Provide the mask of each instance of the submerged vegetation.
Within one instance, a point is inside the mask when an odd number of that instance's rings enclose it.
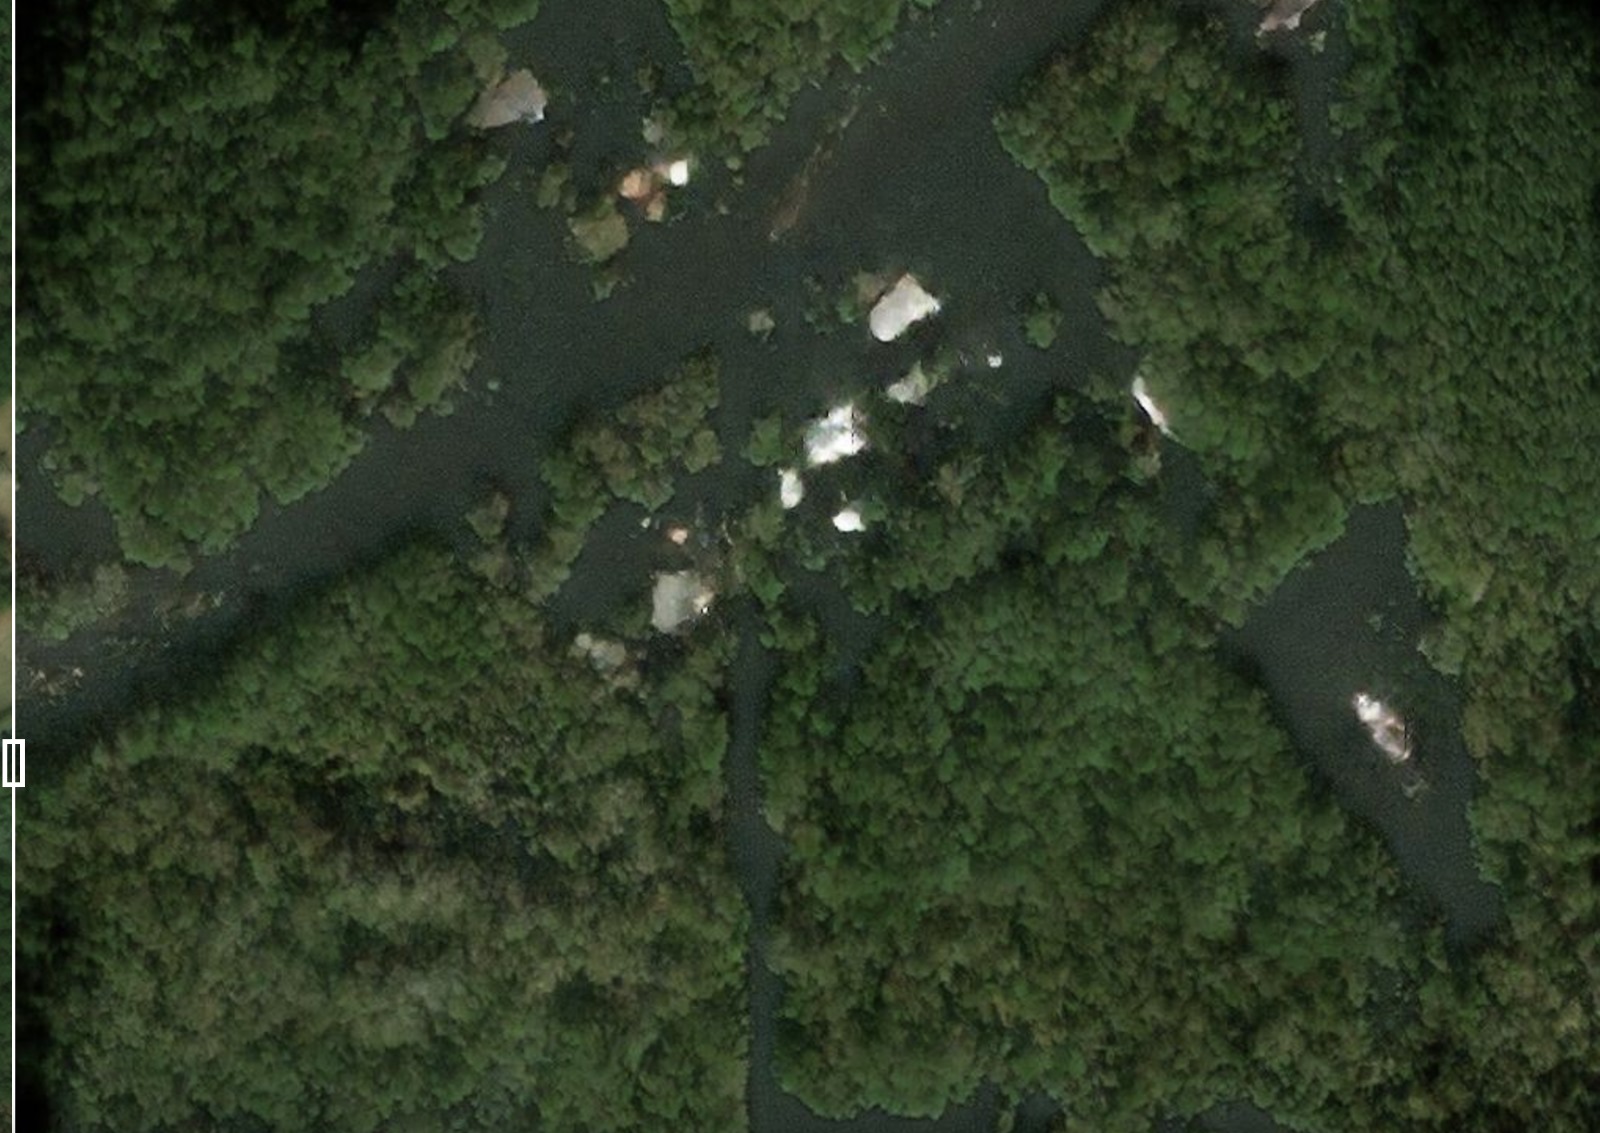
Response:
[[[1048,1094],[1069,1126],[1116,1133],[1246,1100],[1293,1129],[1589,1133],[1600,1115],[1600,315],[1600,44],[1573,6],[1497,8],[1470,0],[1319,5],[1313,17],[1342,70],[1323,148],[1305,147],[1297,88],[1272,50],[1191,5],[1116,0],[996,118],[997,135],[1103,266],[1102,312],[1135,369],[1056,385],[1005,448],[982,452],[944,411],[963,378],[963,301],[804,412],[730,384],[768,380],[702,349],[621,407],[581,417],[537,459],[540,491],[486,485],[453,545],[416,535],[247,634],[189,687],[151,701],[61,768],[25,818],[21,971],[38,1043],[23,1058],[63,1129],[747,1129],[752,965],[766,959],[783,983],[773,1067],[782,1086],[819,1113],[935,1115],[991,1083],[1005,1100]],[[486,31],[530,15],[530,3],[396,4],[369,27],[312,1],[293,22],[166,4],[162,23],[106,0],[41,113],[57,163],[29,204],[28,402],[67,496],[103,500],[132,563],[172,564],[223,546],[248,526],[263,493],[293,501],[352,460],[373,412],[400,424],[445,405],[473,363],[478,324],[439,274],[478,243],[472,195],[500,162],[460,120],[504,58]],[[1443,916],[1406,883],[1377,833],[1348,815],[1295,753],[1256,676],[1222,663],[1218,636],[1370,501],[1404,509],[1411,569],[1438,614],[1419,646],[1463,690],[1477,862],[1504,893],[1505,920],[1484,938],[1447,950]],[[797,90],[841,60],[861,69],[921,0],[790,4],[663,0],[697,80],[669,128],[727,153],[760,145]],[[23,591],[23,627],[52,641],[137,605],[143,576],[114,563]],[[804,319],[753,296],[726,323],[747,352],[862,322],[892,277],[827,288],[813,277]],[[611,196],[579,214],[583,160],[561,145],[535,190],[551,230],[596,264],[620,254],[629,229]],[[1068,296],[1031,279],[1000,300],[1001,317],[1055,365]],[[744,904],[774,879],[737,877],[730,842],[766,822],[780,844],[772,908]],[[1184,447],[1205,487],[1194,523],[1174,523],[1162,454]],[[605,572],[620,605],[601,614],[572,601],[585,564]],[[378,293],[369,311],[339,308],[363,270]],[[736,711],[764,713],[733,769]],[[728,791],[756,766],[760,800]]]

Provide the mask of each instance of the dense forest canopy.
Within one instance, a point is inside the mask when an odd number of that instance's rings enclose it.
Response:
[[[464,563],[443,548],[417,544],[307,602],[287,624],[263,634],[186,704],[151,709],[77,764],[30,824],[27,958],[34,971],[50,970],[48,1076],[62,1119],[76,1129],[166,1129],[211,1119],[270,1128],[502,1128],[541,1121],[546,1128],[741,1128],[743,1115],[743,908],[725,860],[723,785],[725,639],[712,632],[691,649],[631,647],[621,667],[598,665],[545,617],[543,599],[559,585],[590,524],[648,470],[680,467],[655,455],[703,419],[717,372],[704,361],[622,412],[633,428],[602,465],[592,455],[597,429],[578,434],[572,466],[592,490],[557,484],[547,540],[530,556],[504,546],[504,500],[474,515],[483,550]]]
[[[24,368],[24,413],[50,429],[48,469],[68,501],[97,497],[114,517],[124,552],[134,562],[170,566],[225,546],[252,524],[264,494],[286,504],[327,483],[363,446],[363,419],[377,409],[403,424],[421,411],[443,408],[474,360],[475,318],[438,277],[442,266],[475,254],[483,221],[471,197],[503,164],[460,120],[505,57],[492,32],[534,15],[534,2],[399,3],[380,20],[364,25],[338,5],[303,2],[269,18],[244,7],[104,1],[83,7],[87,28],[65,58],[44,102],[28,109],[21,167],[22,293],[19,352]],[[348,292],[363,269],[383,274],[383,295],[354,342],[337,343],[315,313]]]
[[[457,542],[411,536],[244,635],[206,676],[123,719],[30,802],[22,875],[29,1076],[68,1129],[742,1129],[750,1123],[751,969],[766,961],[783,983],[773,1068],[781,1085],[818,1113],[935,1115],[990,1083],[1008,1100],[1043,1092],[1063,1108],[1057,1126],[1141,1132],[1224,1101],[1251,1101],[1294,1130],[1588,1131],[1600,1126],[1600,34],[1577,6],[1322,0],[1301,38],[1253,38],[1205,5],[1116,0],[997,113],[995,134],[1104,268],[1100,307],[1134,372],[1063,382],[1004,448],[980,450],[941,390],[919,406],[870,401],[859,454],[806,473],[806,500],[790,509],[777,494],[779,470],[805,467],[805,420],[776,411],[741,438],[715,431],[730,383],[769,380],[699,349],[643,394],[579,420],[539,460],[538,522],[513,523],[530,501],[487,490]],[[49,144],[25,202],[24,409],[49,432],[51,469],[65,494],[106,504],[130,564],[176,564],[225,546],[251,524],[262,494],[294,501],[355,459],[374,411],[402,424],[444,405],[471,366],[479,324],[441,274],[478,248],[475,197],[502,162],[461,116],[506,57],[493,31],[527,19],[531,3],[397,1],[354,18],[307,0],[279,21],[243,8],[101,1],[32,126]],[[1437,615],[1420,648],[1463,691],[1477,862],[1504,894],[1504,923],[1458,952],[1373,830],[1345,813],[1296,754],[1257,679],[1221,661],[1218,637],[1373,501],[1404,511],[1409,567]],[[804,83],[876,60],[921,3],[662,2],[698,84],[665,113],[674,131],[721,154],[761,145]],[[37,634],[63,637],[134,600],[120,564],[38,594]],[[648,567],[616,565],[622,605],[599,616],[564,601],[604,528],[652,541]],[[745,906],[730,846],[737,808],[780,840],[774,907]],[[729,797],[738,661],[759,653],[774,675],[747,692],[760,802]],[[1343,57],[1320,148],[1304,144],[1307,103],[1283,58],[1321,50]],[[669,632],[653,632],[651,573],[691,576],[715,599]],[[325,315],[365,271],[380,296],[354,341],[336,341]],[[1192,534],[1170,521],[1178,446],[1206,487]],[[695,483],[732,465],[715,515],[696,514]],[[1170,439],[1126,395],[1135,373],[1166,410]]]

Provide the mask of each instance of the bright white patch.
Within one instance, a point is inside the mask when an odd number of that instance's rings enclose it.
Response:
[[[878,341],[887,342],[898,338],[911,325],[939,311],[942,303],[923,288],[914,276],[908,273],[902,276],[890,291],[879,299],[870,313],[869,322],[871,332]]]
[[[796,506],[804,499],[804,486],[799,472],[794,469],[782,469],[780,473],[780,500],[783,508],[790,509]]]
[[[926,372],[918,361],[905,376],[888,387],[885,392],[889,399],[901,404],[920,405],[937,384],[937,380]]]
[[[991,369],[1000,367],[1003,363],[1003,355],[998,352],[992,352],[986,355],[987,364]]]
[[[667,534],[668,539],[676,545],[681,546],[685,545],[689,538],[690,532],[688,528],[683,526],[676,526],[668,529]]]
[[[656,573],[652,598],[652,625],[658,632],[667,633],[673,632],[709,610],[715,593],[695,571],[680,571],[668,573]]]
[[[852,403],[848,402],[831,410],[826,417],[814,421],[806,428],[805,439],[807,461],[810,466],[823,465],[860,452],[867,444],[865,436],[860,429],[862,420]]]
[[[680,187],[687,185],[690,179],[690,164],[687,159],[681,158],[672,161],[666,168],[666,177],[672,185]]]
[[[841,532],[859,532],[865,530],[865,521],[856,505],[848,505],[832,517],[834,527]]]
[[[1151,421],[1163,435],[1171,436],[1168,417],[1151,396],[1144,378],[1140,375],[1135,377],[1132,386],[1132,395]]]
[[[1358,692],[1353,695],[1351,703],[1359,719],[1367,728],[1374,742],[1385,754],[1390,761],[1398,764],[1406,762],[1413,754],[1404,718],[1367,692]]]

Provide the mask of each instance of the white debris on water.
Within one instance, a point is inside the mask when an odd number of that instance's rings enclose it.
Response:
[[[1131,389],[1131,394],[1150,420],[1162,434],[1168,436],[1172,435],[1167,415],[1151,396],[1144,378],[1140,375],[1134,378]]]
[[[847,533],[852,532],[860,532],[865,530],[865,521],[857,505],[849,504],[832,517],[833,524],[838,531]]]
[[[879,299],[872,309],[869,318],[870,331],[878,341],[887,342],[898,338],[913,324],[941,310],[941,302],[924,289],[915,276],[908,273],[901,277],[890,290]]]
[[[867,445],[866,437],[861,431],[862,418],[852,402],[846,402],[830,411],[825,417],[815,420],[807,427],[804,440],[808,464],[812,467],[830,463],[862,451]]]
[[[652,598],[652,625],[658,632],[671,633],[704,614],[710,609],[716,593],[696,571],[685,571],[656,573]]]
[[[784,509],[791,509],[799,504],[804,499],[804,486],[801,476],[797,470],[791,468],[780,470],[780,500]]]
[[[1407,762],[1413,753],[1406,723],[1403,717],[1372,695],[1362,691],[1353,695],[1351,702],[1359,720],[1366,726],[1375,745],[1379,747],[1390,761],[1397,764]]]
[[[468,125],[486,129],[499,127],[520,121],[535,123],[542,121],[549,97],[528,69],[521,69],[513,72],[495,85],[482,93],[467,117]]]
[[[1266,14],[1258,28],[1258,34],[1263,34],[1280,29],[1291,31],[1297,30],[1302,17],[1319,0],[1275,0]]]
[[[920,362],[914,364],[909,372],[901,379],[888,386],[884,394],[891,400],[901,404],[920,405],[939,383],[939,379],[925,371]]]

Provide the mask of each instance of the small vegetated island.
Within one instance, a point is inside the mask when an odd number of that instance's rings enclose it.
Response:
[[[731,383],[753,380],[691,342],[665,378],[541,454],[538,501],[489,494],[469,518],[472,546],[418,535],[252,631],[192,690],[141,707],[28,801],[21,867],[26,1089],[62,1130],[749,1129],[751,924],[730,851],[729,765],[741,610],[775,665],[755,746],[763,816],[783,845],[764,958],[784,983],[774,1060],[778,1083],[819,1114],[935,1116],[991,1083],[1008,1099],[1048,1094],[1060,1129],[1139,1130],[1242,1100],[1298,1131],[1600,1129],[1600,31],[1583,5],[1328,0],[1259,35],[1252,5],[1113,0],[995,115],[995,136],[1102,264],[1101,312],[1137,370],[1055,390],[1003,449],[983,449],[943,412],[933,379],[805,419],[773,413],[741,438],[711,428]],[[28,121],[20,397],[61,493],[106,505],[130,565],[176,565],[225,547],[250,528],[263,495],[293,502],[357,459],[372,413],[404,425],[445,404],[470,373],[481,318],[444,280],[482,236],[473,194],[498,174],[504,153],[466,118],[506,70],[497,30],[527,21],[531,4],[397,2],[371,11],[94,3],[50,34],[65,65]],[[1463,733],[1479,773],[1470,815],[1480,869],[1503,890],[1505,918],[1488,937],[1451,952],[1374,831],[1349,817],[1302,765],[1260,687],[1218,661],[1217,636],[1341,529],[1352,506],[1381,500],[1404,509],[1411,571],[1438,616],[1421,648],[1464,691]],[[917,4],[664,2],[696,83],[660,110],[673,136],[732,159],[763,144],[802,85],[879,59]],[[663,534],[621,608],[578,618],[560,600],[598,530],[623,518]],[[1191,532],[1169,522],[1162,452],[1182,446],[1212,489]],[[812,596],[824,586],[873,627],[862,656],[843,666]],[[38,633],[62,637],[122,593],[113,576],[86,578]],[[323,315],[369,266],[385,283],[355,332],[333,333]],[[1287,62],[1320,50],[1343,59],[1327,100],[1296,91]],[[722,516],[689,522],[696,477],[732,468]],[[1041,298],[1029,309],[1034,345],[1051,348],[1060,318]]]

